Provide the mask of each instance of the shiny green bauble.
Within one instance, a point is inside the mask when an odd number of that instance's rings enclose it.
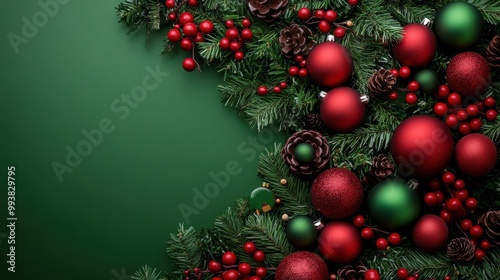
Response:
[[[289,221],[286,227],[286,235],[290,243],[294,246],[298,248],[305,248],[311,245],[315,242],[318,235],[318,232],[314,225],[313,220],[307,216],[296,216]]]
[[[425,93],[433,93],[437,91],[439,84],[439,79],[437,75],[433,70],[429,69],[424,69],[419,71],[415,74],[414,79],[418,82],[420,87],[420,91],[421,91]]]
[[[271,210],[274,206],[275,204],[275,196],[273,192],[267,188],[262,187],[258,187],[260,188],[257,188],[250,194],[249,203],[252,208],[261,212],[267,212]]]
[[[439,10],[434,21],[434,27],[435,33],[438,39],[447,45],[457,49],[465,49],[477,43],[482,34],[484,20],[479,10],[473,5],[463,2],[453,2],[446,5]]]
[[[315,154],[315,150],[313,146],[307,143],[302,143],[297,145],[294,151],[294,155],[297,161],[302,164],[306,164],[310,163],[314,160]]]
[[[370,216],[381,226],[393,230],[402,228],[414,222],[419,217],[421,206],[420,200],[417,192],[409,187],[405,181],[397,179],[388,179],[377,184],[370,192],[368,198],[368,208]]]

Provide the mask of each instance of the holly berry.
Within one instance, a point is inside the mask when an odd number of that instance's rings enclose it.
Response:
[[[275,86],[273,89],[273,92],[278,94],[281,93],[281,88],[279,86]]]
[[[357,227],[362,227],[364,225],[365,221],[364,217],[362,215],[358,215],[354,217],[353,224]]]
[[[450,106],[456,107],[461,105],[462,101],[462,100],[461,96],[457,93],[452,93],[448,95],[447,101]]]
[[[306,68],[300,68],[298,72],[298,76],[302,78],[304,78],[308,76],[308,73]]]
[[[300,63],[301,68],[302,67],[305,67],[307,62],[306,60],[302,60]]]
[[[201,32],[205,34],[209,34],[213,32],[214,28],[214,27],[213,23],[209,20],[204,20],[206,21],[202,21],[199,25],[199,28]]]
[[[432,190],[436,191],[440,189],[441,187],[441,181],[439,179],[435,178],[434,178],[429,181],[429,188]]]
[[[436,191],[435,193],[438,199],[438,203],[443,203],[445,199],[444,193],[441,191]]]
[[[222,278],[218,277],[213,277],[212,280],[224,280]]]
[[[453,222],[454,218],[447,210],[442,210],[440,213],[440,217],[447,223],[449,223]]]
[[[218,262],[213,260],[209,262],[208,266],[208,270],[214,273],[216,273],[220,271],[221,271],[222,267],[222,265]]]
[[[471,129],[469,123],[465,122],[460,124],[458,130],[460,134],[465,135],[466,135],[471,133]]]
[[[191,51],[192,47],[193,47],[193,43],[192,43],[191,39],[187,38],[183,38],[180,43],[181,48],[186,51]]]
[[[468,105],[466,109],[468,115],[471,117],[477,116],[479,114],[479,110],[478,106],[477,106],[473,104],[469,105]]]
[[[226,20],[225,25],[228,29],[233,28],[234,28],[234,22],[231,20]]]
[[[168,14],[167,19],[170,21],[175,21],[177,17],[176,13],[172,12]]]
[[[240,50],[241,48],[241,44],[239,42],[233,41],[232,41],[229,46],[229,48],[232,52],[236,52]]]
[[[398,269],[397,273],[397,277],[402,280],[406,280],[409,276],[409,271],[405,268],[401,268],[399,269]]]
[[[180,14],[179,19],[179,24],[182,26],[186,24],[186,23],[190,23],[194,22],[194,18],[192,14],[189,12],[184,12]]]
[[[257,91],[260,96],[265,95],[269,92],[268,91],[267,87],[263,86],[260,86]]]
[[[180,30],[181,29],[181,25],[177,23],[178,24],[174,24],[173,27],[174,28]]]
[[[491,243],[487,240],[483,240],[482,242],[481,240],[480,247],[481,249],[485,251],[487,251],[491,249]]]
[[[367,227],[367,228],[362,229],[361,234],[362,238],[366,240],[368,240],[372,238],[373,238],[374,234],[373,230],[372,229]]]
[[[394,68],[390,70],[391,74],[394,75],[397,79],[399,77],[399,73],[398,69],[396,69]]]
[[[439,102],[435,104],[433,109],[434,113],[438,116],[443,116],[448,112],[448,108],[446,104],[442,102]]]
[[[317,10],[315,12],[315,17],[319,18],[323,18],[325,14],[325,11],[321,9]]]
[[[196,43],[203,42],[204,40],[204,38],[201,32],[198,32],[195,38],[194,37],[194,42]]]
[[[195,267],[193,271],[194,271],[194,274],[200,274],[201,272],[200,268],[196,267]]]
[[[236,51],[234,55],[234,58],[238,61],[242,61],[244,58],[244,53],[241,51]]]
[[[183,31],[184,35],[188,36],[189,37],[194,37],[196,36],[198,32],[198,29],[195,23],[189,22],[190,23],[186,23],[183,27]]]
[[[228,39],[233,40],[237,39],[239,37],[239,33],[237,29],[235,28],[231,28],[226,31],[225,35]]]
[[[243,24],[241,25],[245,28],[250,28],[252,24],[252,23],[248,18],[244,18],[241,23]]]
[[[188,269],[183,272],[183,273],[185,276],[189,276],[191,272],[190,273],[190,269]]]
[[[339,27],[335,28],[335,29],[333,33],[336,38],[340,39],[344,37],[346,33],[346,30],[342,27]]]
[[[354,6],[358,4],[358,0],[348,0],[348,4],[352,6]]]
[[[229,39],[224,37],[225,38],[222,38],[219,42],[219,44],[220,48],[224,49],[228,49],[230,45],[230,41]]]
[[[442,182],[446,185],[450,185],[454,183],[455,181],[455,175],[453,173],[449,172],[444,172],[442,176]]]
[[[191,6],[196,6],[197,4],[197,0],[188,0],[188,5]]]
[[[451,128],[455,128],[459,123],[458,116],[457,118],[456,114],[450,114],[446,117],[445,121],[446,125]]]
[[[496,119],[498,114],[496,110],[492,109],[491,109],[486,112],[486,119],[489,121],[495,121]]]
[[[238,271],[233,269],[227,271],[222,274],[222,279],[225,280],[238,280],[240,277],[240,275]]]
[[[406,279],[407,280],[417,280],[419,279],[414,276],[411,276]]]
[[[384,238],[383,239],[382,237],[377,239],[376,244],[377,249],[383,250],[387,249],[389,244],[388,245],[388,241]]]
[[[397,233],[391,233],[388,238],[388,241],[391,245],[396,246],[400,244],[401,242],[401,236]]]
[[[477,131],[481,129],[482,125],[482,123],[480,119],[479,118],[475,118],[470,121],[470,128],[475,131]]]
[[[461,201],[457,198],[450,198],[446,203],[446,209],[451,212],[458,212],[461,208],[462,210],[462,205]]]
[[[486,255],[484,251],[480,249],[476,249],[475,254],[475,256],[474,254],[476,260],[479,261],[483,261],[483,260]]]
[[[192,72],[196,67],[196,63],[193,58],[187,57],[189,58],[185,58],[182,64],[183,67],[185,71]]]
[[[298,18],[302,21],[306,21],[310,19],[312,15],[312,13],[310,9],[306,7],[305,7],[298,9]]]
[[[248,28],[244,28],[241,32],[241,36],[244,40],[248,40],[247,41],[252,39],[253,35],[252,31]]]
[[[484,105],[487,107],[494,107],[496,105],[496,101],[493,97],[489,96],[491,97],[487,97],[484,101]]]
[[[289,75],[293,76],[297,76],[299,72],[299,71],[298,67],[294,66],[292,66],[291,68],[290,66],[288,73],[289,71]]]
[[[236,264],[237,260],[236,254],[233,252],[227,252],[222,255],[222,259],[221,259],[223,264],[226,265],[232,265]]]
[[[465,203],[466,208],[472,210],[477,208],[478,204],[478,202],[476,198],[470,197],[472,198],[468,198]]]
[[[445,280],[451,280],[451,277],[450,276],[446,276],[442,279]]]
[[[461,190],[465,188],[465,182],[461,179],[457,179],[454,183],[454,188],[457,190]]]
[[[411,81],[408,85],[407,87],[409,91],[414,92],[418,91],[419,89],[419,83],[416,81]]]
[[[425,195],[424,200],[425,204],[432,207],[432,206],[436,206],[438,203],[438,199],[435,193],[431,192],[430,192]]]
[[[321,20],[318,25],[318,29],[323,33],[328,33],[331,28],[331,24],[327,21],[325,20]]]
[[[171,42],[175,43],[181,40],[181,32],[177,29],[170,29],[167,34],[167,39]]]
[[[243,249],[246,254],[253,254],[255,252],[256,248],[255,244],[253,242],[249,241],[245,243]]]
[[[240,263],[238,267],[238,271],[241,275],[245,276],[250,274],[252,269],[250,265],[247,263]]]
[[[399,77],[403,78],[404,79],[409,78],[411,74],[411,72],[410,68],[406,66],[402,66],[399,70]]]
[[[305,60],[304,59],[303,55],[299,55],[301,54],[297,55],[294,57],[294,60],[299,63],[300,63]]]
[[[406,103],[410,104],[411,105],[416,104],[418,100],[418,98],[416,94],[412,92],[408,92],[410,93],[407,93],[405,99]]]
[[[461,202],[465,202],[469,197],[469,195],[468,191],[464,189],[465,190],[460,190],[455,192],[454,195],[454,197],[459,199]]]
[[[263,262],[265,259],[265,253],[263,251],[259,250],[255,251],[253,255],[253,259],[257,262]]]
[[[443,85],[445,84],[438,86],[438,92],[437,90],[436,98],[441,100],[445,99],[449,96],[450,92],[450,89],[448,85]]]
[[[174,8],[175,6],[175,0],[166,0],[165,3],[166,7],[169,8]]]
[[[281,89],[286,89],[288,86],[286,82],[281,82],[279,86]]]
[[[374,269],[370,269],[365,272],[365,280],[380,280],[380,275],[378,271]]]
[[[261,280],[261,278],[257,276],[251,276],[247,279],[250,280]]]
[[[478,225],[474,225],[469,231],[470,236],[475,239],[476,239],[480,238],[483,234],[483,229]]]
[[[255,271],[255,275],[261,278],[262,278],[266,277],[267,273],[267,272],[266,268],[262,267],[257,267]]]
[[[464,231],[470,231],[470,229],[471,229],[473,225],[472,221],[468,219],[465,219],[460,222],[460,228]]]
[[[324,19],[329,22],[334,22],[337,18],[337,13],[333,10],[328,10],[325,12]]]

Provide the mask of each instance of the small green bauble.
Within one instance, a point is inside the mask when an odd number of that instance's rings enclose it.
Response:
[[[274,193],[270,190],[266,188],[262,187],[261,187],[254,189],[251,194],[249,200],[250,205],[253,209],[258,210],[262,212],[267,212],[271,210],[275,204],[275,198]]]
[[[298,162],[302,164],[306,164],[310,163],[314,160],[315,154],[315,149],[310,144],[306,143],[302,143],[297,145],[294,151],[294,155]]]
[[[368,208],[370,216],[381,226],[394,230],[399,229],[412,223],[419,217],[421,205],[419,197],[416,191],[410,188],[405,181],[396,179],[388,179],[377,184],[371,191],[368,197]]]
[[[318,232],[314,225],[313,220],[307,216],[296,216],[289,221],[286,227],[286,234],[289,242],[294,246],[298,248],[305,248],[311,245],[315,242],[318,235]]]
[[[473,5],[463,2],[453,2],[446,5],[438,11],[434,21],[434,28],[437,38],[447,45],[457,49],[465,49],[477,43],[482,34],[484,20],[479,10]]]
[[[424,92],[425,93],[433,93],[438,90],[439,83],[439,79],[437,75],[433,70],[429,69],[424,69],[419,71],[415,74],[414,79],[418,82],[420,87],[420,91]]]

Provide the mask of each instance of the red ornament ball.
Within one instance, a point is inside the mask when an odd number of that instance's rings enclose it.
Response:
[[[312,203],[319,211],[324,216],[331,219],[338,219],[345,218],[352,215],[358,210],[362,203],[363,199],[363,188],[359,178],[352,172],[346,169],[340,168],[332,168],[324,171],[314,180],[311,189],[311,199]]]
[[[403,32],[403,40],[393,46],[392,50],[395,58],[402,65],[411,67],[420,68],[427,66],[433,59],[435,55],[437,47],[437,41],[433,32],[427,27],[421,24],[413,23],[405,26]]]
[[[304,251],[298,251],[300,252],[295,252],[285,257],[277,267],[276,271],[275,280],[328,280],[329,278],[328,268],[322,258],[315,254],[310,252]]]
[[[444,220],[436,215],[423,215],[417,222],[414,226],[412,233],[412,238],[417,247],[426,251],[430,251],[431,252],[436,251],[443,247],[447,243],[448,235],[448,227]]]
[[[332,263],[337,264],[350,264],[358,258],[362,250],[362,240],[358,231],[352,224],[341,221],[332,221],[326,225],[324,229],[322,230],[318,239],[321,254]]]
[[[437,119],[426,115],[417,115],[409,118],[403,121],[396,129],[393,134],[390,145],[391,152],[401,176],[407,177],[428,178],[438,175],[447,167],[453,156],[454,150],[454,143],[453,136],[450,130],[444,123]]]
[[[332,88],[343,84],[350,80],[353,70],[353,62],[350,53],[341,45],[335,42],[328,41],[315,46],[310,52],[307,58],[306,66],[311,80],[323,88]]]
[[[365,104],[361,101],[360,94],[350,87],[339,87],[329,91],[321,102],[320,109],[320,115],[323,122],[328,128],[336,132],[350,132],[360,125],[364,120],[366,109]]]
[[[464,52],[458,54],[452,58],[447,68],[446,75],[447,81],[452,90],[463,96],[475,96],[480,94],[489,86],[491,79],[491,70],[487,60],[479,54],[474,52]]]
[[[493,169],[496,164],[498,153],[496,145],[489,137],[479,133],[474,133],[463,137],[456,145],[456,149],[455,162],[460,170],[467,175],[477,177],[485,175]]]

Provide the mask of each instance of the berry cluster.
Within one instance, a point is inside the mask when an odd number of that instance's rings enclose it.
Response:
[[[323,33],[329,33],[334,26],[333,35],[339,39],[345,36],[346,32],[346,27],[350,27],[353,25],[353,21],[348,21],[341,23],[334,23],[337,19],[338,15],[335,11],[331,9],[326,11],[321,9],[313,11],[307,7],[303,7],[298,10],[297,15],[300,20],[306,23],[311,24],[317,24],[318,29]]]
[[[369,226],[365,224],[365,220],[362,215],[358,215],[354,217],[353,223],[357,228],[362,228],[361,233],[361,237],[366,240],[371,240],[375,235],[376,231],[380,237],[378,237],[375,243],[376,248],[380,250],[384,250],[388,249],[389,245],[398,246],[401,242],[401,237],[399,233],[395,232],[391,233],[380,230]]]
[[[401,267],[403,268],[399,268],[396,273],[398,279],[403,280],[415,280],[419,279],[420,275],[417,273],[415,273],[411,275],[407,268]],[[451,280],[451,278],[450,276],[446,276],[442,279],[445,280]],[[434,278],[430,279],[433,280],[437,280]]]
[[[308,72],[306,68],[305,69],[306,64],[306,60],[303,55],[296,55],[294,61],[300,66],[291,66],[288,71],[289,75],[293,77],[297,76],[301,78],[305,78],[308,76]]]
[[[249,41],[253,38],[253,34],[250,28],[252,23],[248,18],[244,18],[241,23],[243,28],[239,31],[236,27],[234,21],[228,20],[224,23],[227,29],[225,35],[219,42],[219,47],[224,50],[229,50],[234,53],[235,60],[240,61],[244,59],[244,53],[245,52],[241,51],[244,45],[245,41]]]
[[[407,103],[411,105],[416,104],[418,100],[418,96],[417,94],[419,90],[420,86],[418,82],[416,81],[410,81],[405,89],[402,90],[406,92],[405,100],[406,102]],[[391,73],[397,78],[408,79],[411,75],[411,70],[408,66],[403,66],[399,69],[391,69]],[[398,98],[398,94],[396,91],[392,91],[389,95],[388,98],[391,100],[395,100]]]
[[[272,86],[272,91],[277,94],[281,93],[282,91],[288,87],[288,85],[284,80],[277,85],[273,87]],[[267,86],[261,85],[263,86],[259,86],[257,90],[258,95],[264,96],[262,95],[267,95],[271,88],[265,87]]]

